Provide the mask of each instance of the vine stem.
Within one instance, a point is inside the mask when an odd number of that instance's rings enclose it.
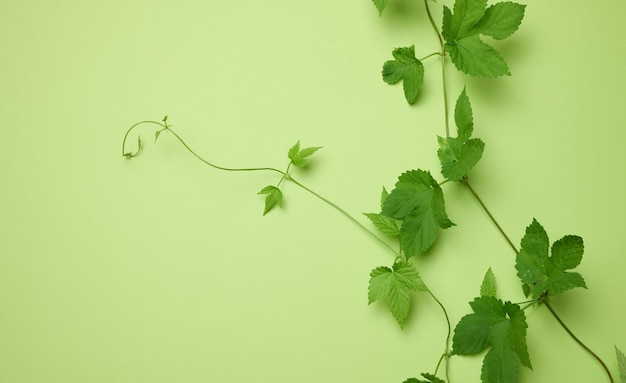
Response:
[[[557,314],[548,302],[545,299],[543,302],[553,316],[565,331],[569,334],[572,339],[588,353],[601,364],[602,367],[605,371],[608,376],[610,382],[614,383],[614,380],[608,368],[601,358],[595,353],[587,346],[577,337],[573,333]]]
[[[515,253],[516,255],[520,252],[518,250],[509,237],[503,229],[482,200],[477,193],[471,186],[467,178],[463,178],[462,182],[468,189],[486,213],[490,219]]]
[[[428,292],[430,295],[440,307],[444,314],[446,320],[447,328],[447,333],[445,343],[445,352],[440,358],[435,368],[434,375],[437,375],[440,365],[444,358],[450,357],[449,347],[452,330],[450,321],[449,316],[445,307],[437,297],[436,297],[429,288]],[[445,374],[447,382],[450,383],[449,374],[449,364],[446,359]]]
[[[587,346],[574,334],[557,314],[546,299],[542,301],[548,309],[552,315],[573,340],[578,344],[592,357],[600,363],[608,376],[610,382],[614,383],[613,377],[606,365],[600,357]],[[476,192],[471,186],[466,177],[461,182],[469,189],[471,193],[489,217],[498,230],[516,254],[517,255],[520,253],[507,235]],[[530,306],[530,304],[524,308],[525,309]]]
[[[126,133],[123,140],[122,147],[122,155],[128,158],[132,158],[138,155],[141,150],[141,140],[138,141],[138,148],[136,152],[126,152],[126,142],[130,132],[140,125],[149,124],[153,124],[161,127],[154,137],[159,137],[160,132],[165,131],[172,134],[183,146],[187,151],[204,164],[216,169],[225,171],[236,172],[271,171],[282,175],[279,185],[286,179],[291,181],[302,189],[314,196],[336,210],[353,223],[370,235],[389,250],[398,258],[401,254],[350,214],[338,205],[291,177],[288,172],[292,164],[290,161],[286,171],[282,171],[278,169],[270,167],[232,168],[217,165],[208,161],[194,151],[167,123],[167,117],[165,117],[162,122],[152,121],[142,121],[132,125]]]
[[[432,15],[428,2],[430,0],[424,0],[424,3],[429,21],[438,39],[440,48],[442,79],[443,91],[444,113],[445,129],[446,137],[449,137],[449,112],[448,107],[447,84],[445,66],[445,59],[446,55],[443,37],[442,36],[439,31]]]

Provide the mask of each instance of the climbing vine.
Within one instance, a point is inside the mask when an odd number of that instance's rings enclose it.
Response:
[[[263,216],[282,206],[284,196],[282,187],[285,182],[293,183],[323,203],[334,209],[384,246],[392,257],[388,264],[377,266],[371,270],[367,294],[369,304],[385,304],[400,328],[404,327],[411,310],[412,295],[421,293],[434,300],[441,311],[447,330],[442,336],[443,351],[435,366],[417,366],[422,372],[420,376],[408,378],[404,383],[451,383],[450,367],[453,358],[484,353],[480,380],[485,383],[518,383],[521,368],[533,369],[533,363],[550,363],[533,359],[526,342],[527,327],[526,310],[544,307],[571,338],[587,352],[590,357],[602,366],[608,381],[615,382],[610,370],[602,359],[574,334],[551,305],[551,298],[574,288],[588,288],[583,276],[573,270],[583,261],[584,239],[575,235],[566,235],[551,244],[546,229],[533,217],[518,245],[504,230],[470,182],[472,170],[481,160],[486,144],[475,135],[474,112],[470,98],[471,90],[465,87],[459,92],[451,112],[446,71],[450,63],[457,72],[479,78],[495,78],[512,74],[504,57],[485,41],[512,38],[523,22],[526,5],[505,1],[489,5],[486,0],[455,0],[451,9],[443,4],[441,24],[434,19],[431,7],[438,3],[431,0],[423,0],[427,20],[434,32],[434,50],[423,49],[414,45],[391,50],[391,58],[382,64],[382,81],[391,85],[402,83],[402,90],[405,101],[410,104],[417,103],[423,85],[428,78],[423,62],[427,60],[439,60],[441,65],[443,116],[443,133],[434,140],[438,145],[432,152],[439,159],[441,179],[433,169],[409,169],[399,175],[393,188],[382,187],[379,212],[363,213],[371,225],[365,224],[338,205],[296,179],[292,173],[294,169],[307,167],[321,146],[302,146],[299,141],[286,151],[287,164],[284,170],[269,167],[229,168],[207,160],[195,152],[169,124],[167,116],[160,121],[142,121],[130,126],[122,140],[122,153],[128,160],[142,153],[143,143],[138,133],[136,147],[131,151],[129,137],[141,126],[153,125],[155,141],[167,132],[192,155],[206,165],[218,170],[232,172],[267,172],[276,175],[276,181],[262,187],[258,192],[264,199]],[[420,273],[414,260],[431,249],[438,239],[440,231],[456,226],[446,212],[445,193],[447,184],[461,184],[477,202],[513,251],[511,262],[527,300],[521,303],[498,298],[496,277],[491,268],[486,271],[482,283],[476,290],[478,294],[469,304],[470,311],[453,326],[446,307]],[[626,382],[626,361],[622,352],[615,347],[621,382]],[[372,0],[381,16],[391,0]],[[389,245],[388,238],[395,238],[399,246]],[[450,116],[456,129],[451,133]]]

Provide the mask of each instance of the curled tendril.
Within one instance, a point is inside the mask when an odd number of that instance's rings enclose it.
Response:
[[[136,157],[139,155],[143,147],[141,137],[142,136],[138,135],[137,148],[135,151],[126,151],[126,142],[131,132],[137,127],[141,125],[148,124],[153,124],[157,125],[161,127],[155,134],[155,142],[161,132],[169,129],[167,122],[167,116],[165,116],[161,122],[148,120],[136,123],[129,128],[126,133],[123,140],[122,147],[122,152],[123,156],[129,159]]]

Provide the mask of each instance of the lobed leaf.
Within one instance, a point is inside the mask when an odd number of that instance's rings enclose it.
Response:
[[[457,100],[455,108],[455,122],[457,125],[457,137],[438,137],[439,147],[437,154],[442,167],[441,172],[446,179],[455,181],[460,180],[467,175],[472,168],[476,165],[481,158],[484,151],[484,144],[481,139],[474,138],[470,138],[473,131],[473,116],[470,102],[465,90],[465,88]]]
[[[297,167],[303,167],[307,165],[310,161],[309,157],[317,151],[323,147],[308,147],[300,150],[300,142],[298,141],[295,145],[290,148],[288,152],[288,157],[293,165]]]
[[[411,293],[419,291],[428,291],[419,274],[412,264],[404,260],[399,260],[394,263],[392,268],[382,266],[371,270],[368,291],[368,304],[381,300],[386,301],[392,314],[402,329],[403,328],[411,307]]]
[[[525,6],[508,1],[495,4],[487,8],[487,0],[455,0],[453,11],[444,6],[442,29],[442,35],[446,41],[445,49],[458,70],[473,76],[491,78],[510,74],[508,66],[498,52],[480,39],[480,34],[492,37],[498,40],[504,39],[514,33],[519,27],[524,16]]]
[[[521,242],[521,248],[516,258],[516,268],[518,277],[526,285],[529,293],[535,300],[545,294],[555,295],[576,287],[586,288],[586,284],[583,278],[579,273],[566,271],[578,266],[582,259],[584,248],[583,239],[577,236],[568,235],[555,242],[551,249],[551,257],[549,253],[549,241],[548,236],[544,229],[534,218],[532,223],[526,228],[526,232]]]
[[[532,369],[526,345],[526,331],[527,327],[525,314],[519,306],[510,302],[503,302],[495,297],[486,296],[476,298],[469,304],[475,313],[464,316],[457,325],[454,330],[452,355],[473,355],[490,348],[483,360],[481,379],[483,383],[509,383],[516,382],[519,376],[520,364],[528,368]]]
[[[446,213],[443,193],[439,185],[432,177],[429,172],[417,169],[405,172],[399,177],[395,187],[384,201],[381,214],[403,221],[400,228],[400,239],[401,245],[407,257],[419,255],[431,247],[436,240],[440,228],[448,228],[454,225],[448,218]]]
[[[265,215],[273,208],[277,205],[282,207],[283,195],[280,189],[275,186],[270,185],[265,187],[257,193],[261,195],[266,195],[265,202],[265,206],[264,210],[263,215]]]
[[[412,104],[416,101],[424,81],[424,68],[422,63],[415,56],[415,45],[409,47],[397,48],[392,51],[395,60],[386,61],[383,66],[382,75],[384,81],[389,84],[395,84],[403,80],[403,88],[405,97],[408,103]]]

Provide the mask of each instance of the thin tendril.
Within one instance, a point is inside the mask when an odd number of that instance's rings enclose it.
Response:
[[[450,353],[449,352],[449,346],[452,330],[450,321],[449,316],[445,307],[439,300],[432,292],[433,291],[427,290],[430,295],[440,307],[444,314],[446,320],[447,328],[447,333],[445,343],[445,352],[439,360],[435,369],[434,375],[436,375],[442,361],[445,357],[449,357]],[[449,364],[446,360],[445,374],[446,380],[450,383],[449,374]]]
[[[161,130],[157,131],[156,138],[163,130],[171,133],[184,147],[187,151],[203,163],[211,167],[219,170],[235,172],[250,171],[269,171],[278,173],[282,175],[281,179],[277,186],[281,184],[286,178],[298,186],[335,209],[363,230],[369,234],[391,251],[396,257],[400,257],[400,253],[357,220],[340,206],[327,199],[298,181],[292,178],[288,173],[293,162],[289,163],[286,171],[282,171],[278,169],[269,167],[232,168],[217,165],[208,161],[199,155],[175,132],[171,128],[167,123],[167,117],[164,117],[163,122],[151,121],[142,121],[132,125],[126,133],[123,140],[122,147],[122,152],[125,157],[132,158],[138,155],[141,149],[140,143],[136,152],[126,152],[126,142],[130,132],[140,125],[147,124],[153,124],[161,127]]]

